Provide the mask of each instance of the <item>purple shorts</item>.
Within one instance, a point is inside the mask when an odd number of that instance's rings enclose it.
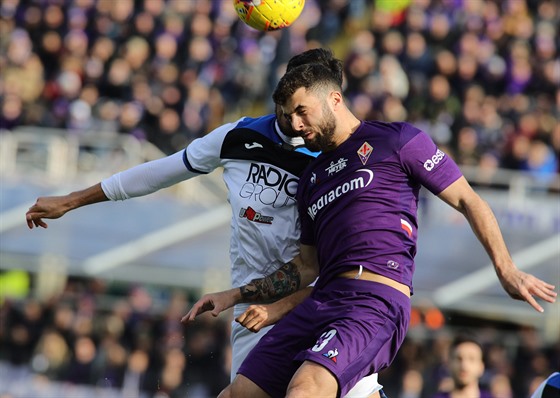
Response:
[[[370,281],[338,278],[331,281],[318,291],[314,290],[311,295],[271,329],[259,342],[246,358],[238,372],[254,382],[272,397],[283,397],[293,375],[302,362],[306,360],[315,362],[325,367],[336,377],[339,387],[339,396],[343,396],[362,378],[372,373],[381,371],[390,365],[405,337],[408,327],[411,307],[410,299],[400,292],[388,286]]]

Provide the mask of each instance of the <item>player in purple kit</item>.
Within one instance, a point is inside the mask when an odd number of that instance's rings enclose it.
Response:
[[[511,297],[526,301],[538,311],[544,311],[533,296],[549,302],[555,302],[554,286],[517,269],[509,254],[491,209],[471,188],[452,159],[439,150],[427,134],[406,123],[387,123],[358,120],[345,105],[341,88],[326,68],[313,63],[290,70],[280,81],[273,96],[294,130],[300,132],[308,148],[324,151],[301,175],[297,196],[301,222],[301,257],[308,266],[319,266],[319,279],[311,295],[278,323],[260,341],[243,363],[236,378],[219,397],[341,397],[362,377],[382,370],[391,364],[406,334],[409,320],[417,234],[417,208],[419,191],[422,185],[464,215],[494,264],[500,282]],[[250,308],[239,320],[243,325],[255,317]]]

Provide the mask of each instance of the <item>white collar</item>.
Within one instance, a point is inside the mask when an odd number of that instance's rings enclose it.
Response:
[[[278,121],[276,118],[275,123],[275,128],[277,133],[281,138],[284,142],[294,147],[298,147],[304,145],[304,141],[303,137],[289,137],[284,134],[281,130],[278,123]]]

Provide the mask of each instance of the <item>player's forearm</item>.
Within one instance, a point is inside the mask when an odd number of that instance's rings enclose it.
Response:
[[[272,304],[277,312],[276,319],[280,319],[290,312],[299,304],[306,298],[309,296],[313,288],[311,287],[306,287],[277,301],[273,304]]]
[[[239,288],[242,302],[260,303],[275,300],[286,296],[300,289],[302,280],[300,270],[298,266],[294,261],[290,261],[275,272],[263,278],[255,279],[243,286]]]
[[[494,214],[489,206],[485,201],[478,197],[478,199],[465,204],[463,213],[469,222],[472,229],[488,254],[499,275],[513,266],[513,263]]]
[[[109,200],[103,191],[100,182],[88,188],[80,191],[73,192],[67,195],[65,201],[66,209],[64,210],[68,211],[84,206]]]

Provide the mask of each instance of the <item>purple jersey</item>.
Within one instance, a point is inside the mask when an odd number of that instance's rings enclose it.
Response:
[[[316,246],[320,265],[319,284],[324,285],[337,275],[359,265],[371,271],[412,287],[417,236],[417,210],[420,187],[424,186],[436,195],[462,176],[455,162],[441,151],[427,134],[407,123],[387,123],[375,121],[363,121],[351,137],[334,150],[321,154],[306,170],[300,180],[297,197],[302,224],[301,243]]]

